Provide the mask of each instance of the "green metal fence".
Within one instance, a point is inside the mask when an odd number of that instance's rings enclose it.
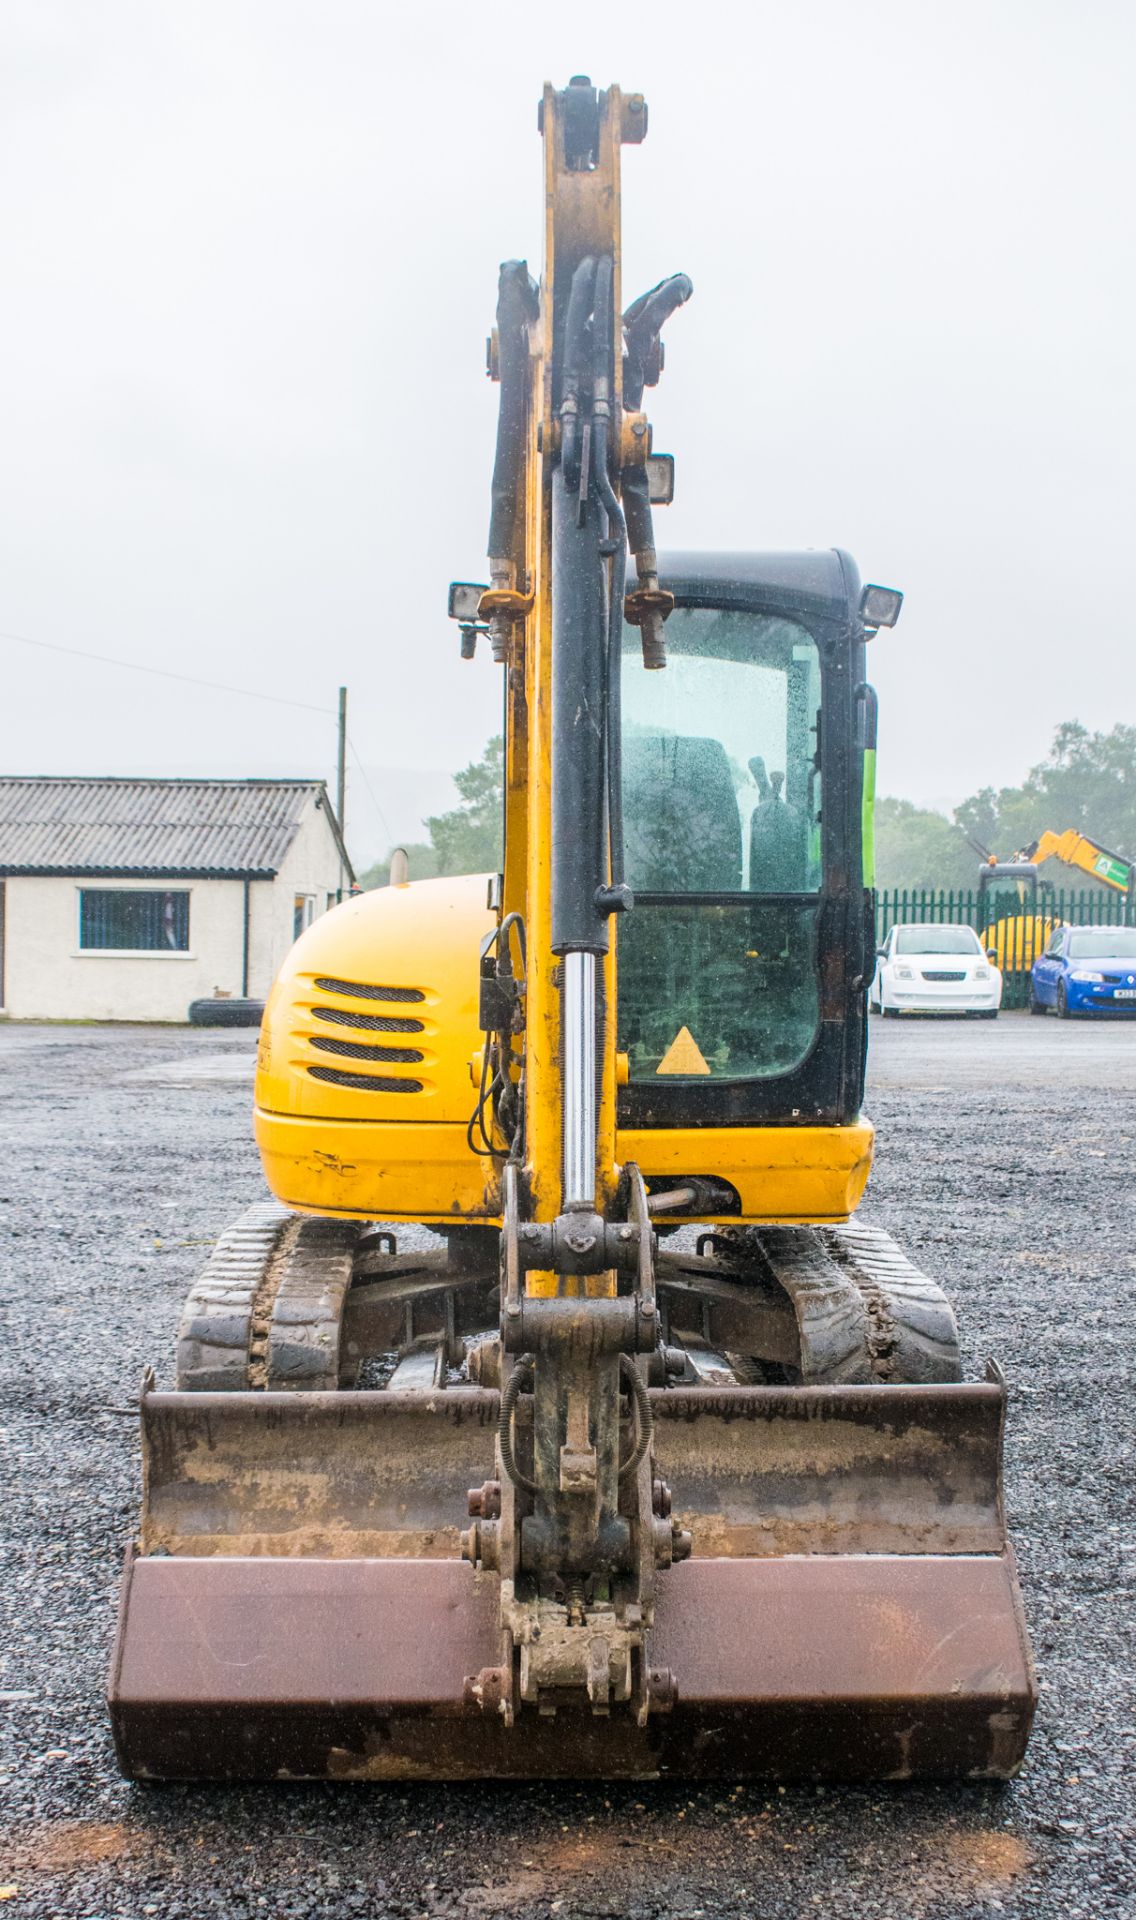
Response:
[[[1014,899],[1012,887],[991,891],[983,901],[977,888],[958,890],[887,890],[877,894],[876,923],[877,944],[881,944],[894,924],[951,924],[972,926],[995,952],[1004,974],[1003,1008],[1024,1007],[1028,1001],[1030,965],[1055,925],[1136,925],[1136,903],[1131,896],[1097,887],[1040,889],[1035,910],[1025,897]]]

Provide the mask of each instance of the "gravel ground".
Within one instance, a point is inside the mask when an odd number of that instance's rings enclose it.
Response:
[[[0,1894],[13,1914],[42,1916],[483,1915],[627,1915],[629,1920],[804,1916],[1136,1916],[1133,1407],[1136,1265],[1128,1171],[1136,1138],[1136,1031],[1007,1018],[994,1025],[874,1026],[872,1107],[881,1147],[864,1216],[892,1229],[956,1299],[972,1375],[993,1352],[1013,1382],[1006,1494],[1042,1682],[1041,1706],[1025,1772],[1014,1786],[766,1791],[737,1787],[446,1787],[136,1788],[117,1778],[101,1701],[122,1546],[133,1527],[137,1495],[135,1426],[121,1411],[148,1361],[168,1383],[177,1310],[213,1236],[261,1187],[247,1120],[252,1036],[165,1030],[0,1028],[3,1437],[6,1487],[0,1629],[0,1775],[6,1807]]]

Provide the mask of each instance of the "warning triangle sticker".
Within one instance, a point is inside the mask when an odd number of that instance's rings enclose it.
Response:
[[[671,1074],[677,1075],[710,1074],[711,1070],[689,1029],[683,1025],[655,1070],[658,1075]]]

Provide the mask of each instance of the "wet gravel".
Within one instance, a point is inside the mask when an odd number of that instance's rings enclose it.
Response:
[[[247,1122],[252,1036],[135,1029],[0,1028],[0,1261],[3,1575],[0,1581],[0,1897],[14,1916],[492,1915],[627,1915],[627,1920],[802,1917],[1136,1916],[1134,1396],[1136,1257],[1130,1173],[1136,1141],[1136,1029],[1067,1029],[1011,1016],[993,1026],[877,1027],[871,1107],[882,1138],[865,1216],[894,1230],[917,1259],[946,1282],[959,1310],[972,1374],[994,1353],[1013,1382],[1006,1493],[1043,1689],[1025,1774],[1011,1786],[835,1790],[660,1786],[139,1788],[117,1778],[101,1700],[122,1548],[137,1503],[136,1429],[122,1410],[147,1362],[168,1382],[177,1309],[213,1237],[261,1187]]]

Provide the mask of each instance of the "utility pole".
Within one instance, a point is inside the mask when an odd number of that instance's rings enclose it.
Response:
[[[337,817],[341,837],[345,840],[346,761],[347,743],[347,687],[341,686],[338,693],[338,747],[337,770]]]

